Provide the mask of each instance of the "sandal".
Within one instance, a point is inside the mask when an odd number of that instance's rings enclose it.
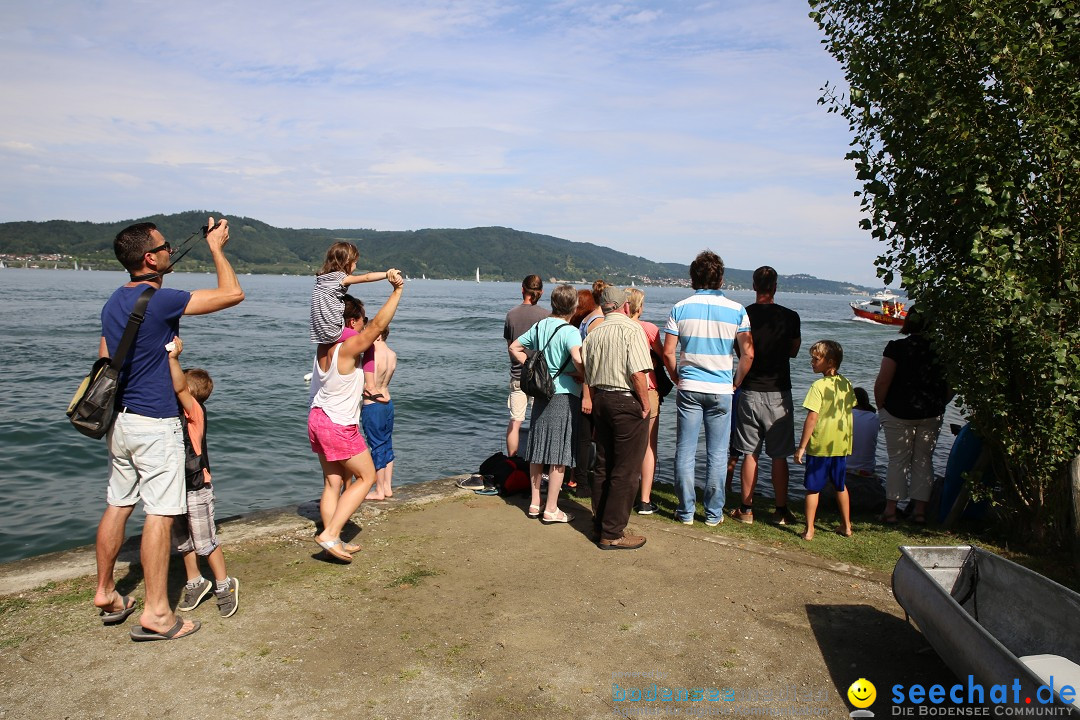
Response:
[[[921,514],[916,514],[912,516],[911,521],[914,525],[925,526],[926,524],[926,519],[925,515]]]
[[[326,553],[329,556],[340,562],[347,564],[352,562],[352,555],[344,551],[342,541],[338,539],[326,541],[319,540],[316,535],[315,541]]]
[[[541,510],[540,505],[528,505],[527,516],[530,518],[535,518],[539,517]]]
[[[882,514],[884,515],[879,516],[878,520],[886,525],[894,526],[898,524],[899,520],[895,514],[889,515]]]
[[[568,514],[561,510],[557,510],[556,512],[552,513],[545,511],[540,521],[544,524],[568,523],[575,519],[573,515]]]

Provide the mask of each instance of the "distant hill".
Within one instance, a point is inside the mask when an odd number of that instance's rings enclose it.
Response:
[[[688,284],[688,265],[660,263],[596,245],[500,227],[403,231],[380,231],[368,229],[300,229],[276,228],[256,219],[226,215],[230,221],[229,257],[239,273],[314,274],[321,265],[327,246],[339,239],[355,243],[361,252],[360,271],[397,267],[411,277],[446,278],[472,278],[478,267],[483,280],[519,281],[532,272],[544,278],[587,283],[598,277],[618,284]],[[154,222],[175,247],[200,227],[209,215],[222,216],[218,211],[191,211],[104,223],[61,221],[0,223],[0,254],[8,259],[31,256],[56,255],[70,267],[73,261],[100,269],[119,268],[112,251],[112,239],[119,230],[137,221]],[[782,291],[860,294],[872,289],[803,275],[781,276]],[[178,271],[212,271],[210,255],[197,237],[194,250],[177,266]],[[750,289],[752,271],[727,268],[724,286]]]

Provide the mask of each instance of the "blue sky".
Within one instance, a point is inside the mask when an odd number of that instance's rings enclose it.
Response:
[[[843,159],[850,139],[845,121],[816,104],[822,84],[842,78],[800,0],[698,2],[499,2],[484,0],[279,0],[163,3],[152,0],[13,0],[0,5],[0,66],[5,68],[0,109],[0,221],[60,219],[110,221],[207,207],[285,227],[405,229],[499,225],[607,246],[658,261],[687,262],[703,247],[718,251],[730,267],[748,269],[771,263],[782,275],[799,272],[874,285],[877,245],[857,226],[860,217],[853,166]]]

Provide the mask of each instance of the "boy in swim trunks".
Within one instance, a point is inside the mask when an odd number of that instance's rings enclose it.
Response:
[[[376,485],[365,499],[370,500],[383,500],[393,496],[391,484],[395,456],[392,444],[392,435],[394,423],[394,406],[390,395],[389,384],[396,369],[397,355],[385,342],[389,334],[388,326],[375,341],[365,354],[363,367],[365,388],[363,394],[361,422],[376,470]]]
[[[842,347],[834,341],[824,340],[816,343],[810,348],[811,366],[815,373],[821,373],[823,377],[812,384],[802,406],[809,411],[804,424],[801,440],[795,454],[796,463],[805,465],[805,507],[807,527],[802,539],[809,541],[813,539],[815,530],[814,523],[820,493],[830,481],[836,490],[836,499],[842,522],[837,532],[846,538],[852,535],[849,499],[845,484],[846,457],[851,453],[853,444],[853,412],[855,397],[851,383],[837,372],[844,357]]]

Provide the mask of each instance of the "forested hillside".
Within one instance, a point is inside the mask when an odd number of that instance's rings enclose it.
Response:
[[[395,266],[411,277],[446,278],[473,278],[478,267],[483,280],[520,281],[526,274],[537,273],[544,278],[588,283],[597,277],[623,284],[686,284],[689,266],[672,263],[659,263],[601,246],[500,227],[382,231],[366,229],[294,229],[274,227],[255,219],[225,215],[230,218],[229,256],[238,272],[312,274],[319,269],[328,244],[338,239],[355,243],[361,251],[360,270],[376,270]],[[119,230],[136,221],[153,221],[174,246],[198,231],[208,216],[221,216],[218,211],[191,211],[182,213],[100,223],[64,221],[1,223],[0,228],[0,254],[10,257],[53,255],[66,256],[67,267],[74,261],[100,269],[119,268],[112,251],[112,239]],[[862,292],[867,288],[802,275],[782,276],[783,291],[845,293]],[[212,269],[209,255],[197,234],[192,252],[176,267],[178,271],[203,271]],[[750,288],[752,271],[729,268],[724,281],[727,287]]]

